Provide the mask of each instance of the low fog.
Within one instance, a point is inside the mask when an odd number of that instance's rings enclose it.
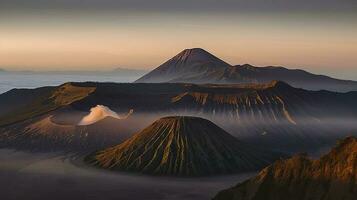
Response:
[[[17,152],[3,148],[0,152],[0,194],[3,200],[18,199],[113,199],[129,200],[133,199],[162,200],[178,200],[185,199],[192,200],[211,199],[218,191],[235,185],[255,175],[257,172],[225,176],[189,179],[190,178],[158,177],[146,176],[101,170],[85,165],[82,161],[83,157],[59,153],[31,153]],[[303,151],[309,153],[312,157],[317,158],[328,151],[336,144],[337,140],[356,133],[357,129],[356,118],[340,118],[326,117],[320,120],[303,118],[295,119],[298,124],[292,124],[287,121],[274,123],[268,120],[257,120],[253,123],[246,118],[235,120],[225,117],[187,112],[145,113],[135,113],[131,114],[121,121],[128,129],[122,129],[116,134],[122,134],[124,130],[131,135],[141,130],[160,117],[176,115],[192,115],[209,119],[242,141],[248,142],[259,147],[266,147],[287,150],[286,148],[293,146],[302,148],[291,150],[292,154]],[[83,112],[75,114],[82,116],[78,119],[82,119],[88,116],[95,116],[100,118],[104,116],[126,116],[105,106],[97,106],[91,109],[91,113],[87,115]],[[55,121],[71,122],[66,118],[70,115],[67,110],[65,115],[55,117]],[[311,146],[311,152],[307,147]],[[319,144],[325,141],[325,144]],[[52,195],[56,192],[56,196]]]
[[[335,144],[337,140],[352,135],[357,135],[357,119],[353,117],[335,117],[327,115],[323,117],[316,118],[312,117],[292,117],[295,123],[283,118],[276,119],[262,116],[253,116],[249,114],[240,114],[239,117],[228,114],[218,114],[184,111],[186,110],[167,112],[136,112],[117,109],[113,109],[103,106],[97,106],[92,108],[90,114],[86,115],[82,113],[81,119],[79,124],[82,126],[90,126],[97,125],[98,129],[102,130],[100,134],[105,136],[104,130],[109,130],[111,126],[117,129],[112,134],[121,134],[130,136],[140,131],[161,117],[182,115],[202,117],[211,121],[242,141],[255,145],[289,153],[307,152],[311,154],[316,154],[322,148],[329,148]],[[64,123],[76,124],[79,122],[68,120],[73,116],[66,112],[61,116],[58,115],[53,118],[56,123]],[[107,128],[101,127],[103,123],[99,124],[100,120],[108,116],[122,120],[109,122],[104,124]],[[109,141],[112,139],[108,138],[105,140]]]
[[[189,178],[156,177],[107,171],[88,166],[82,162],[82,156],[59,153],[31,153],[17,152],[7,149],[0,149],[0,195],[2,200],[35,199],[113,199],[129,200],[133,199],[162,200],[178,200],[185,199],[192,200],[211,199],[218,191],[235,185],[256,174],[256,172],[226,176],[188,179]],[[210,120],[240,140],[260,148],[262,147],[294,154],[300,152],[308,152],[310,156],[317,158],[328,151],[338,140],[350,135],[357,135],[357,119],[352,117],[335,117],[328,115],[319,118],[307,117],[292,117],[296,124],[292,123],[288,120],[276,120],[272,118],[260,118],[248,114],[239,116],[214,114],[184,111],[139,113],[132,110],[123,110],[107,107],[103,105],[98,105],[90,109],[90,113],[69,108],[49,113],[54,117],[50,118],[54,124],[69,125],[80,129],[83,133],[80,137],[66,138],[62,141],[72,141],[76,139],[82,141],[86,139],[87,143],[72,143],[92,151],[105,143],[109,146],[120,143],[118,135],[123,135],[123,139],[131,136],[161,117],[182,115],[197,116]],[[46,140],[42,136],[36,139],[50,145],[51,148],[58,143],[59,138],[64,136],[60,126],[55,126],[58,133],[54,138],[57,142],[49,143],[53,138]],[[22,146],[29,141],[26,137],[16,141]],[[35,143],[27,144],[38,147]]]
[[[57,200],[70,199],[77,199],[96,200],[101,199],[112,200],[131,200],[135,199],[156,200],[206,200],[210,199],[219,191],[243,181],[255,175],[255,172],[235,175],[192,179],[188,178],[157,177],[137,175],[101,170],[86,166],[79,158],[57,154],[48,154],[16,152],[2,148],[0,151],[0,195],[2,200],[35,199],[50,199]]]

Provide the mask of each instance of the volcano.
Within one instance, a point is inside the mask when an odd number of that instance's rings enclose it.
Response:
[[[142,77],[136,81],[140,83],[161,82],[186,82],[184,81],[191,82],[188,80],[195,80],[195,82],[208,82],[210,78],[216,76],[217,71],[221,71],[230,66],[228,63],[227,63],[201,48],[195,48],[191,49],[186,49],[181,52],[166,62],[147,74]],[[199,80],[201,76],[203,79]]]
[[[123,143],[113,147],[95,153],[87,157],[87,161],[92,164],[104,168],[114,170],[134,172],[157,175],[188,176],[197,176],[223,174],[247,171],[253,171],[264,167],[283,156],[282,154],[263,150],[246,144],[241,142],[213,123],[203,118],[183,116],[174,116],[159,119],[152,124]]]

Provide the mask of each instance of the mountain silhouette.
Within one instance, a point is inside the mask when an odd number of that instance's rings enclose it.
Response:
[[[186,49],[160,66],[135,81],[137,83],[160,83],[164,82],[181,83],[209,83],[213,84],[260,83],[266,83],[275,80],[283,81],[295,87],[313,90],[327,90],[343,92],[357,90],[357,82],[355,81],[337,79],[322,75],[316,75],[300,69],[290,69],[282,67],[269,66],[267,67],[258,67],[248,64],[232,66],[206,51],[200,48],[196,48],[192,49]]]

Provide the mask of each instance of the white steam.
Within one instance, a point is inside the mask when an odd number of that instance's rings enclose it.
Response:
[[[102,105],[98,105],[90,109],[90,113],[82,118],[82,120],[77,124],[80,125],[89,125],[97,122],[107,117],[112,117],[118,119],[124,119],[130,116],[133,112],[133,110],[130,110],[128,114],[122,117],[118,115],[118,114],[107,107]]]

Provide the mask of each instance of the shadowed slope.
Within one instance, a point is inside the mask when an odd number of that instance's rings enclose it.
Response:
[[[218,200],[307,200],[313,199],[320,200],[355,200],[357,196],[357,139],[353,137],[349,137],[342,141],[329,153],[318,160],[311,160],[305,155],[298,155],[286,160],[276,162],[272,165],[262,170],[258,176],[249,180],[230,189],[221,192],[213,199]]]
[[[121,170],[160,175],[196,176],[221,174],[246,171],[253,171],[263,167],[275,160],[280,158],[281,154],[261,150],[242,143],[232,136],[211,122],[202,118],[190,117],[165,117],[157,121],[122,144],[98,152],[88,158],[89,162],[98,166],[114,170]]]

